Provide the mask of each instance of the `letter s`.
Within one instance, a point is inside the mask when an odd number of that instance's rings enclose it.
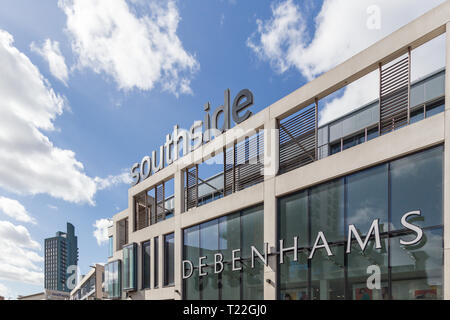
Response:
[[[131,171],[131,176],[133,180],[132,184],[133,186],[139,183],[140,179],[140,173],[135,170],[138,169],[140,165],[139,163],[136,163],[132,166]]]
[[[420,216],[422,212],[418,211],[411,211],[402,216],[401,220],[401,224],[408,229],[409,229],[417,233],[417,234],[416,238],[411,241],[408,241],[400,240],[400,244],[405,245],[413,245],[417,243],[422,239],[423,235],[423,231],[421,228],[406,221],[408,217],[412,215],[416,215]]]

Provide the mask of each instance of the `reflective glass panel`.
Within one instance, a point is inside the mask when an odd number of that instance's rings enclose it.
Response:
[[[421,210],[421,219],[414,219],[416,224],[422,227],[442,225],[443,181],[443,147],[438,147],[415,154],[392,162],[390,167],[391,183],[391,199],[392,220],[393,230],[404,229],[400,222],[403,215],[411,211]]]
[[[417,234],[406,236],[395,237],[390,239],[391,253],[392,287],[392,298],[398,300],[409,300],[413,299],[428,300],[443,299],[442,285],[443,279],[442,275],[443,257],[443,245],[442,228],[424,231],[423,237],[420,242],[416,245],[409,246],[400,244],[400,239],[411,241]]]
[[[311,219],[311,234],[315,236],[320,231],[324,232],[329,243],[344,240],[344,179],[339,179],[339,180],[324,184],[311,189],[310,197]]]
[[[346,177],[347,187],[347,225],[354,225],[364,236],[368,231],[374,219],[379,219],[380,228],[380,232],[388,231],[388,165],[384,164]]]

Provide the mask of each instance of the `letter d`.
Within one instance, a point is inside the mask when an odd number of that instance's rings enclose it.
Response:
[[[191,277],[193,273],[193,265],[191,261],[187,260],[183,260],[182,262],[182,266],[183,272],[182,270],[183,279],[187,279]],[[189,266],[190,271],[186,276],[185,269],[185,265],[188,264]]]

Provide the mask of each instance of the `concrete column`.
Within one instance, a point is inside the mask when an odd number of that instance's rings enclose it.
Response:
[[[276,251],[277,243],[277,200],[275,196],[275,176],[278,171],[279,155],[279,144],[277,124],[276,119],[266,119],[264,130],[264,189],[264,242],[268,242],[269,253]],[[264,268],[264,300],[275,300],[277,289],[277,278],[276,274],[278,264],[277,255],[269,256],[268,266]]]
[[[445,89],[445,138],[444,161],[444,218],[443,216],[444,224],[444,275],[443,273],[444,281],[444,299],[450,300],[450,33],[450,21],[446,26],[446,66]]]
[[[264,174],[266,179],[273,177],[278,173],[279,165],[279,134],[278,123],[276,119],[266,119],[264,127]]]
[[[268,242],[269,253],[275,252],[277,247],[277,207],[277,203],[275,195],[275,179],[271,179],[264,182],[264,242]],[[268,264],[264,269],[264,300],[276,300],[276,293],[277,279],[276,275],[278,264],[278,255],[269,255]]]
[[[184,212],[184,171],[179,169],[178,168],[174,175],[174,202],[175,200],[174,207],[174,215],[178,215]]]
[[[175,222],[174,231],[174,261],[175,265],[174,270],[174,284],[175,282],[174,293],[174,299],[178,300],[182,298],[182,268],[183,246],[183,234],[181,228],[181,213],[184,212],[184,178],[183,171],[178,169],[175,173],[174,180],[174,187],[175,207],[174,218]],[[175,293],[176,289],[179,293]]]
[[[128,196],[128,241],[129,243],[130,235],[134,232],[135,218],[135,211],[134,198],[129,191]]]

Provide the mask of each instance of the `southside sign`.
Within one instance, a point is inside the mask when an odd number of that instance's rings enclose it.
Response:
[[[135,185],[143,181],[153,174],[177,160],[181,151],[183,156],[196,149],[207,142],[228,130],[231,126],[231,116],[236,125],[248,119],[253,113],[245,109],[253,105],[254,101],[253,93],[247,89],[241,90],[235,97],[230,111],[230,90],[226,89],[224,95],[224,104],[216,108],[211,116],[209,112],[211,107],[209,102],[204,105],[205,116],[203,121],[195,121],[192,125],[189,130],[179,129],[178,125],[174,126],[172,134],[167,134],[165,144],[160,146],[159,153],[159,161],[157,165],[157,151],[152,151],[151,157],[147,155],[138,163],[133,164],[131,171],[131,175],[133,180],[132,185]],[[223,116],[223,123],[219,127],[219,117]],[[182,148],[179,150],[179,142],[182,141]]]

